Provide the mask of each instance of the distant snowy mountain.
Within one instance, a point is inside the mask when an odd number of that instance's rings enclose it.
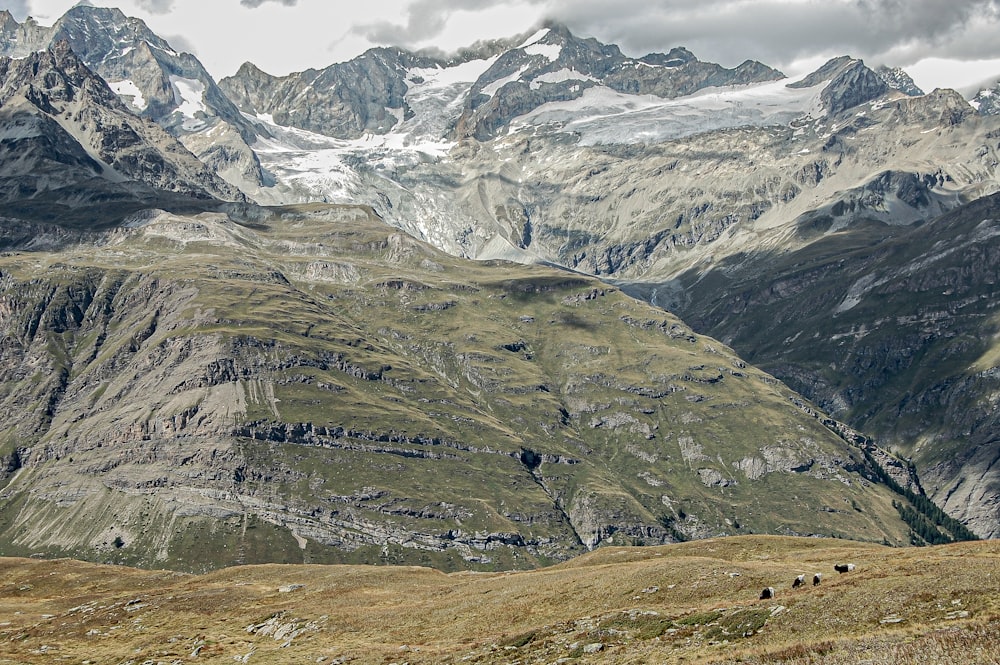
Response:
[[[899,91],[909,96],[923,96],[925,93],[904,70],[898,67],[892,68],[882,65],[875,70],[876,74],[884,81],[889,88]]]
[[[248,114],[263,117],[275,123],[340,139],[356,139],[368,134],[403,133],[437,141],[447,136],[489,138],[513,120],[549,103],[580,99],[589,88],[602,87],[624,94],[674,98],[708,87],[761,82],[782,78],[782,73],[750,60],[732,70],[699,61],[683,48],[634,60],[623,55],[617,47],[577,38],[565,28],[554,25],[538,31],[519,43],[494,43],[493,48],[446,60],[413,54],[397,49],[373,49],[349,62],[281,77],[272,77],[247,62],[235,76],[220,81],[220,87]]]
[[[1000,115],[1000,81],[998,81],[991,87],[983,88],[977,92],[970,102],[980,115]]]
[[[472,136],[480,140],[488,140],[506,128],[512,120],[547,104],[581,99],[592,88],[605,88],[621,94],[648,95],[663,99],[671,99],[691,94],[708,87],[756,83],[784,78],[780,72],[750,60],[734,69],[726,69],[716,64],[701,62],[685,49],[675,49],[668,54],[650,54],[638,60],[624,56],[616,46],[603,44],[594,39],[579,39],[563,26],[551,25],[535,33],[517,47],[502,54],[474,83],[456,127],[456,137]]]
[[[20,25],[7,10],[0,11],[0,55],[18,58],[47,48],[64,40],[89,68],[101,76],[135,113],[153,120],[177,137],[200,158],[237,185],[258,184],[265,178],[248,143],[254,140],[255,131],[232,102],[221,92],[214,80],[194,56],[176,51],[139,19],[127,17],[118,9],[76,5],[47,29],[30,18]]]

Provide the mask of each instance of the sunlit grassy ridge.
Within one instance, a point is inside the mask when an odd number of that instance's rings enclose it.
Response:
[[[0,663],[102,662],[232,662],[237,658],[260,663],[346,662],[473,663],[588,663],[802,663],[999,662],[995,633],[1000,624],[1000,547],[993,541],[901,550],[832,540],[750,536],[648,548],[606,548],[551,568],[521,573],[442,573],[422,568],[335,566],[258,566],[233,568],[201,576],[98,566],[71,561],[0,560]],[[821,585],[791,589],[795,575],[823,573]],[[856,565],[855,571],[838,576],[832,566],[848,561]],[[764,585],[776,588],[774,600],[757,599]]]

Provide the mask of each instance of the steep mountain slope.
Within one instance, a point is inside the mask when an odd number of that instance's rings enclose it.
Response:
[[[50,27],[44,27],[29,19],[23,24],[17,23],[7,10],[0,10],[0,55],[21,58],[64,40],[88,67],[107,81],[109,85],[135,113],[155,121],[180,140],[203,161],[237,186],[258,186],[266,179],[248,142],[254,141],[256,131],[218,87],[214,80],[194,56],[176,51],[163,39],[151,31],[143,21],[125,16],[120,10],[80,4],[72,8]]]
[[[216,205],[219,199],[243,200],[243,195],[222,180],[161,128],[130,113],[114,93],[77,58],[64,41],[49,50],[37,52],[19,60],[0,58],[0,169],[3,185],[0,210],[5,215],[29,222],[58,223],[61,227],[110,225],[136,210],[158,205],[183,209],[202,209]],[[4,233],[33,233],[37,230],[4,224]]]
[[[574,75],[529,69],[549,61],[542,52],[524,54],[534,46],[563,58],[565,48],[548,42],[551,30],[496,58],[438,70],[407,88],[402,100],[414,113],[378,139],[340,140],[270,124],[273,141],[258,145],[260,157],[283,185],[257,194],[264,200],[351,200],[369,203],[388,221],[453,253],[477,257],[552,262],[614,280],[656,304],[702,321],[702,311],[723,297],[723,281],[709,275],[733,273],[747,257],[812,256],[810,246],[845,230],[865,238],[872,227],[892,234],[998,191],[1000,119],[980,114],[955,92],[943,89],[919,96],[901,72],[869,70],[859,59],[838,58],[801,80],[714,87],[671,99],[618,91],[577,69],[551,62]],[[953,514],[972,520],[981,534],[997,533],[1000,517],[991,504],[993,479],[957,431],[941,429],[937,457],[917,455],[919,467],[950,457],[949,471],[934,467],[934,496],[944,501],[958,478],[974,478],[948,501]],[[479,139],[447,140],[448,127],[472,127],[477,90],[498,95],[508,87],[540,94],[551,89],[556,96],[542,105],[504,103],[509,112]],[[831,395],[796,377],[810,369],[774,363],[722,327],[704,330],[724,337],[833,410],[840,408]],[[911,391],[921,395],[932,387],[925,379],[951,370],[931,366]],[[871,421],[850,410],[837,412],[861,429]],[[889,440],[907,455],[918,444],[895,435]],[[660,59],[668,70],[685,62],[680,51]],[[938,405],[923,402],[920,419],[937,419]],[[451,120],[422,124],[422,108]],[[878,371],[891,372],[892,357],[882,353]],[[766,293],[770,276],[754,287],[744,280],[744,288]],[[956,253],[956,261],[974,260],[971,253]],[[574,85],[580,87],[564,100],[557,97]],[[916,300],[908,317],[920,317]]]
[[[246,62],[234,77],[223,79],[220,84],[225,92],[248,114],[270,116],[279,125],[299,128],[337,138],[356,139],[367,133],[385,134],[413,112],[405,103],[406,78],[409,68],[432,68],[440,66],[440,61],[411,54],[399,49],[378,48],[370,50],[354,60],[333,65],[320,71],[310,69],[284,77],[274,77]]]
[[[69,554],[92,559],[199,568],[251,561],[401,561],[453,567],[520,567],[555,561],[605,543],[655,543],[727,533],[770,532],[826,535],[900,543],[910,537],[892,501],[906,501],[880,483],[863,439],[828,422],[775,380],[747,366],[726,347],[692,333],[679,320],[589,278],[548,269],[455,260],[382,225],[364,208],[258,211],[251,217],[150,215],[94,244],[52,253],[16,253],[0,258],[0,305],[4,335],[0,411],[6,472],[0,504],[0,538],[5,552]]]
[[[693,269],[679,278],[686,296],[677,309],[693,325],[747,351],[749,358],[817,400],[824,408],[913,458],[929,493],[940,504],[983,536],[1000,536],[1000,472],[995,464],[998,457],[996,396],[999,392],[996,306],[998,295],[998,220],[1000,216],[1000,194],[976,200],[945,215],[913,226],[893,227],[873,221],[826,234],[798,250],[782,249],[736,256],[704,270]],[[808,220],[803,222],[803,232],[812,233]]]

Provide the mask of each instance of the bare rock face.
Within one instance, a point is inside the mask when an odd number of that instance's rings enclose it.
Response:
[[[410,114],[404,99],[407,88],[406,75],[409,68],[438,66],[442,61],[414,55],[398,49],[376,48],[348,62],[336,64],[322,70],[309,70],[284,77],[272,77],[249,63],[244,64],[236,75],[222,80],[219,85],[239,107],[251,114],[269,114],[278,125],[295,127],[338,138],[355,139],[366,133],[385,134]]]
[[[876,73],[886,84],[890,88],[912,97],[921,96],[926,93],[917,86],[913,80],[902,68],[896,67],[893,68],[883,65],[875,69]]]
[[[53,119],[41,113],[25,99],[18,103],[7,103],[0,110],[0,126],[4,139],[0,145],[0,163],[6,166],[0,194],[0,201],[13,202],[33,193],[99,178],[103,172],[102,165]],[[16,171],[11,167],[15,164],[19,165]]]
[[[835,114],[880,97],[890,88],[884,78],[865,66],[863,62],[845,55],[829,61],[822,67],[799,82],[788,84],[792,88],[807,88],[828,81],[820,96],[824,108],[828,113]]]

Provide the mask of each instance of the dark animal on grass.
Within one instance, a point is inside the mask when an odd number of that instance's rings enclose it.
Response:
[[[792,588],[797,588],[805,584],[805,575],[800,573],[795,579],[792,584]]]
[[[855,568],[855,564],[851,563],[847,563],[845,564],[835,564],[833,569],[837,572],[842,574],[853,571]]]
[[[813,586],[819,585],[821,583],[822,579],[822,574],[820,573],[816,573],[813,577]]]
[[[775,591],[773,587],[765,587],[761,592],[760,599],[772,599],[775,595]]]

